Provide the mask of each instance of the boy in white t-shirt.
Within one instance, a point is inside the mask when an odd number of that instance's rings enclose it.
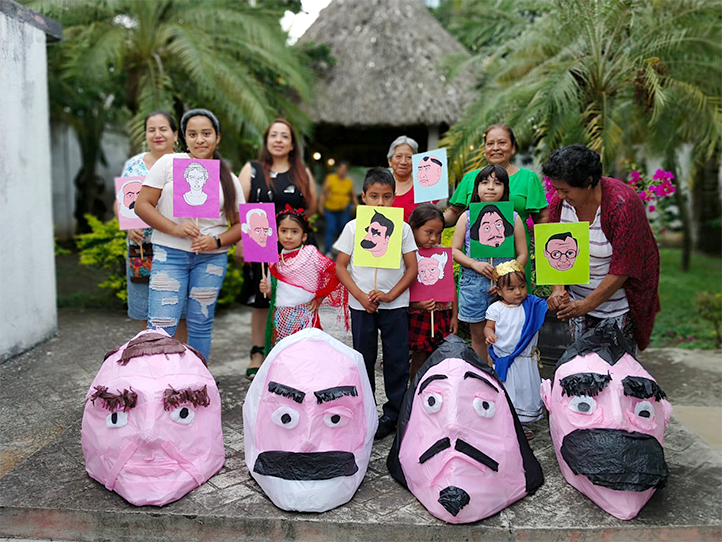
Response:
[[[350,293],[349,304],[351,315],[353,347],[363,355],[371,387],[375,391],[374,369],[377,357],[378,332],[381,331],[384,381],[387,398],[375,437],[378,441],[395,430],[409,375],[409,358],[407,308],[409,304],[408,288],[417,275],[416,246],[411,228],[404,221],[403,226],[400,268],[396,269],[375,268],[354,266],[353,255],[356,230],[356,220],[349,221],[334,246],[338,253],[336,264],[337,276]],[[365,204],[371,206],[392,207],[395,194],[395,179],[387,169],[375,168],[368,171],[364,180],[362,199]],[[374,290],[374,276],[376,272],[376,287]]]

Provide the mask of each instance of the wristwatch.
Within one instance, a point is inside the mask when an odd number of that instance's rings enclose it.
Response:
[[[215,235],[213,235],[214,240],[215,239],[217,247],[217,249],[220,249],[222,245],[221,241],[219,236]]]

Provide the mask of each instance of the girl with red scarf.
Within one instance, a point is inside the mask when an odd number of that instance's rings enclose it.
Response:
[[[278,263],[268,266],[272,278],[263,277],[259,287],[261,292],[271,298],[266,328],[265,346],[267,354],[279,340],[305,328],[314,327],[321,329],[318,307],[322,304],[337,309],[346,329],[349,325],[348,292],[338,279],[335,272],[335,263],[321,254],[316,247],[304,244],[307,239],[310,226],[303,209],[294,209],[287,205],[285,209],[277,214],[278,240],[282,247]]]

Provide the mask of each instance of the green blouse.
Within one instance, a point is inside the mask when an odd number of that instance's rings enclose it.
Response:
[[[548,206],[544,189],[536,173],[528,169],[520,168],[518,172],[510,176],[510,200],[514,205],[514,209],[519,215],[524,223],[528,250],[530,250],[531,242],[530,234],[526,225],[526,221],[529,215],[540,211]],[[449,206],[461,206],[465,208],[469,206],[476,177],[481,169],[476,169],[465,174],[449,200]],[[531,289],[531,256],[526,267],[527,282]]]

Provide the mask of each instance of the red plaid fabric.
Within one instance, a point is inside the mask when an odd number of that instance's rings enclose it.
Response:
[[[409,341],[409,347],[411,351],[416,351],[433,352],[442,341],[444,337],[450,333],[450,325],[452,314],[452,309],[434,311],[434,338],[431,337],[431,313],[427,311],[408,313]]]

